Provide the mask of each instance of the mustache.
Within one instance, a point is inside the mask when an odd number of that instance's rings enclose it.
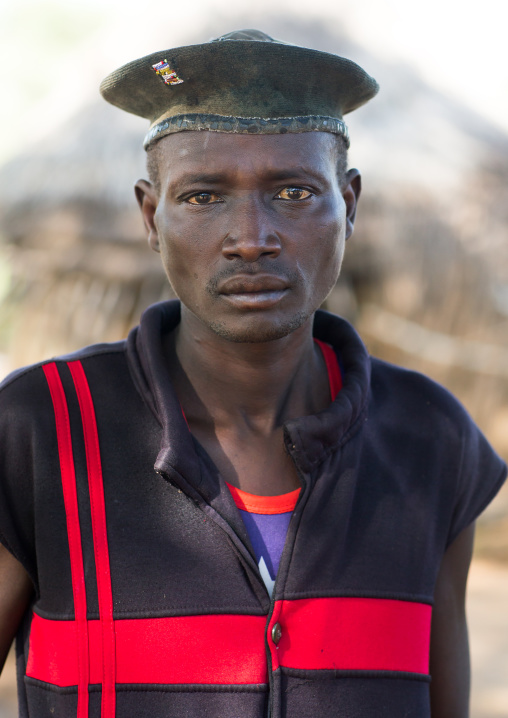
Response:
[[[211,295],[215,297],[219,294],[218,290],[219,284],[232,277],[237,275],[254,276],[258,274],[269,275],[273,275],[286,281],[289,287],[293,287],[298,286],[301,282],[301,276],[296,270],[288,270],[278,264],[277,271],[274,271],[274,267],[267,262],[259,261],[248,263],[240,259],[232,261],[230,265],[218,271],[206,284],[206,291]]]

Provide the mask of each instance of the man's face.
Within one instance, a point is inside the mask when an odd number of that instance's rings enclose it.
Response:
[[[160,253],[166,273],[183,306],[183,313],[216,334],[234,342],[261,342],[281,338],[303,325],[329,294],[339,275],[346,239],[352,231],[356,197],[359,191],[359,175],[353,170],[343,184],[337,176],[337,153],[334,136],[315,132],[279,135],[241,135],[201,131],[175,133],[161,140],[158,149],[160,193],[144,181],[137,184],[137,194],[148,230],[150,245]]]

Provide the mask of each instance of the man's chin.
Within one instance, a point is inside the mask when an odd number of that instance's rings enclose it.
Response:
[[[273,322],[252,317],[248,320],[240,323],[230,322],[213,322],[208,325],[213,332],[220,337],[228,341],[235,343],[261,343],[274,341],[285,337],[300,328],[309,318],[308,314],[301,312],[283,320]]]

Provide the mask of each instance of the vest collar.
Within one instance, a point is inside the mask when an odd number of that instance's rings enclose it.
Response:
[[[155,463],[155,469],[160,472],[179,476],[201,494],[208,493],[202,474],[203,462],[198,459],[199,449],[188,428],[165,366],[162,337],[174,329],[180,321],[180,301],[173,300],[151,306],[144,312],[139,326],[131,331],[128,341],[128,359],[137,386],[162,428],[161,447]],[[303,474],[310,474],[330,453],[339,449],[361,426],[365,417],[370,385],[370,360],[366,349],[358,335],[348,322],[328,312],[317,310],[314,323],[314,335],[334,348],[338,355],[344,372],[342,388],[334,402],[317,414],[292,420],[284,424],[285,443]]]

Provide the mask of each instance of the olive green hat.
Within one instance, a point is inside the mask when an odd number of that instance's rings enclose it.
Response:
[[[348,144],[348,132],[342,116],[364,104],[379,91],[377,82],[354,62],[336,55],[280,42],[257,30],[234,31],[208,43],[163,50],[126,64],[106,77],[101,84],[101,93],[108,102],[124,110],[149,119],[151,124],[144,142],[145,149],[167,134],[187,130],[210,130],[224,132],[270,134],[311,131],[326,131],[343,136]]]

